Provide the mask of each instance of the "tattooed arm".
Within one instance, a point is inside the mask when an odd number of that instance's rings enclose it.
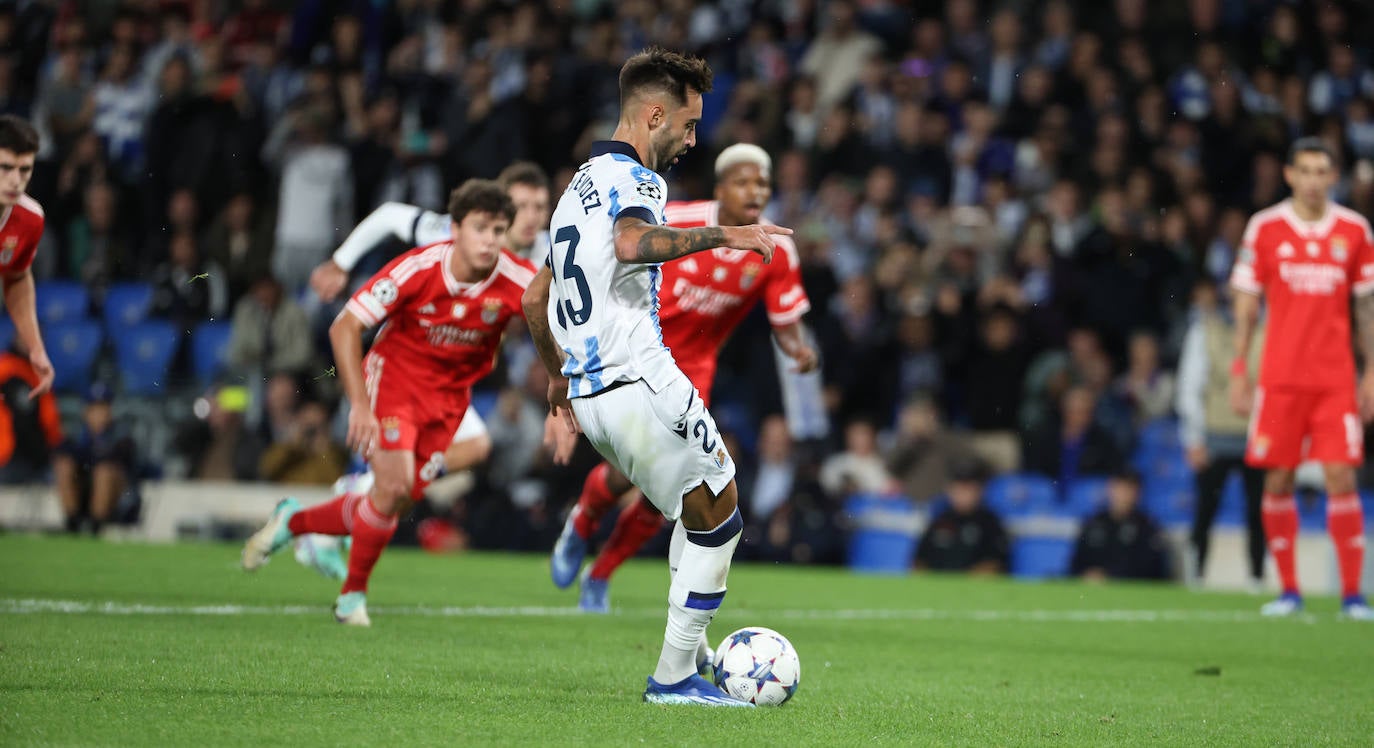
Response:
[[[787,235],[792,233],[791,229],[770,225],[759,225],[681,229],[655,225],[637,217],[623,216],[615,221],[614,234],[615,255],[619,261],[625,263],[661,263],[694,253],[719,247],[726,247],[756,252],[764,257],[765,261],[770,260],[774,249],[774,243],[770,235]]]
[[[532,339],[541,360],[551,378],[562,376],[562,356],[552,335],[547,312],[552,280],[552,271],[547,267],[542,267],[530,282],[522,297],[522,310]]]

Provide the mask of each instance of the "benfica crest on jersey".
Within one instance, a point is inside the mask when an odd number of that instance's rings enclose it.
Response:
[[[382,419],[381,424],[384,441],[393,443],[399,441],[400,437],[399,419],[395,417],[387,417]]]
[[[18,237],[14,236],[9,236],[4,240],[3,247],[0,247],[0,264],[8,264],[12,259],[18,243]]]
[[[755,265],[747,265],[742,270],[740,281],[740,286],[742,290],[747,290],[752,287],[761,269]]]
[[[1331,238],[1330,243],[1332,256],[1335,261],[1343,263],[1348,259],[1348,244],[1346,238],[1339,236]]]
[[[493,299],[484,301],[481,316],[482,321],[486,324],[491,325],[496,323],[499,319],[502,306],[501,301]]]

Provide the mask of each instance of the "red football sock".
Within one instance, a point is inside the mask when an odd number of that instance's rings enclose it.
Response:
[[[607,580],[619,566],[638,552],[640,548],[658,533],[663,523],[663,516],[647,499],[642,496],[621,512],[611,535],[597,557],[589,572],[589,577],[600,580]]]
[[[288,527],[294,536],[313,533],[335,536],[349,535],[353,517],[358,501],[363,497],[359,494],[342,494],[331,500],[300,511],[294,514],[288,522]]]
[[[1336,551],[1342,583],[1342,596],[1359,595],[1365,542],[1362,509],[1358,493],[1329,496],[1327,503],[1327,528]]]
[[[589,473],[584,483],[583,490],[579,498],[574,523],[574,531],[584,539],[590,539],[595,532],[600,521],[615,503],[617,498],[610,490],[608,483],[610,468],[609,463],[601,462]]]
[[[355,515],[352,520],[351,536],[353,541],[348,561],[348,575],[340,592],[366,592],[370,574],[382,552],[396,530],[398,519],[394,516],[385,516],[377,510],[369,497],[358,501]]]
[[[1269,549],[1275,560],[1284,592],[1298,594],[1299,588],[1296,567],[1295,548],[1299,524],[1298,514],[1293,495],[1275,495],[1266,493],[1263,498],[1262,507],[1262,518]]]

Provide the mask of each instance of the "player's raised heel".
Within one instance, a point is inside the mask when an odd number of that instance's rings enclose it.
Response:
[[[1374,611],[1368,604],[1364,596],[1358,594],[1345,597],[1342,602],[1341,611],[1341,616],[1347,620],[1360,621],[1374,621]]]
[[[370,619],[367,612],[365,593],[359,592],[343,593],[337,598],[334,608],[335,620],[342,624],[366,627],[370,626]]]
[[[288,526],[291,517],[301,509],[299,501],[288,496],[277,504],[266,524],[246,541],[241,557],[242,568],[247,571],[254,571],[267,563],[271,555],[290,543],[292,536]]]
[[[575,508],[568,518],[551,555],[550,564],[551,578],[556,587],[563,589],[571,585],[581,568],[587,549],[586,541],[577,534],[574,528],[575,517],[578,510]]]
[[[1268,617],[1285,617],[1300,614],[1303,609],[1303,601],[1300,594],[1289,592],[1285,592],[1278,598],[1262,606],[1260,615]]]
[[[597,579],[590,577],[589,570],[582,575],[579,594],[579,609],[583,612],[601,614],[606,614],[610,613],[609,596],[609,580]]]
[[[648,703],[669,704],[687,704],[703,706],[753,708],[755,704],[732,697],[699,675],[693,674],[682,681],[669,685],[658,684],[651,676],[647,681],[647,687],[643,695],[643,700]]]

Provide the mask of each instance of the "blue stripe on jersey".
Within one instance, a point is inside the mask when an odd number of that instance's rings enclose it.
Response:
[[[586,360],[583,368],[584,374],[588,380],[591,390],[590,395],[602,390],[604,386],[600,373],[602,362],[599,356],[599,338],[593,335],[586,338],[584,342],[585,346]]]
[[[618,217],[622,209],[619,199],[619,191],[617,187],[613,186],[610,190],[608,195],[609,201],[608,214],[613,221]]]
[[[650,310],[651,318],[660,346],[666,348],[664,344],[659,314],[660,303],[659,298],[659,290],[661,283],[661,270],[659,265],[649,265],[650,283],[650,299],[651,303]]]
[[[569,348],[563,349],[567,357],[562,370],[562,374],[569,379],[569,398],[575,398],[580,396],[580,384],[581,380],[578,369],[582,366]]]

